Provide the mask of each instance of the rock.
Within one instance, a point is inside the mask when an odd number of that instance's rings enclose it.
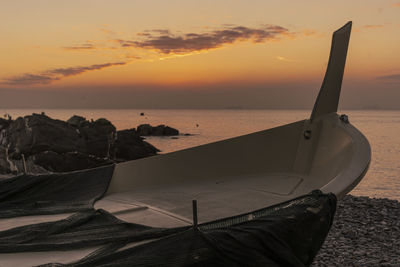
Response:
[[[12,122],[12,120],[8,119],[6,119],[0,118],[0,130],[8,128],[9,126]]]
[[[83,125],[90,122],[86,120],[87,119],[81,116],[75,115],[73,116],[69,119],[68,118],[67,123],[73,126],[78,127],[85,126]]]
[[[129,130],[122,130],[117,132],[116,149],[116,157],[117,161],[132,160],[145,157],[152,155],[156,155],[159,150],[150,144],[144,141],[133,128]]]
[[[86,153],[99,157],[112,158],[113,151],[116,137],[116,128],[107,120],[102,118],[87,124],[86,123],[83,127],[79,127],[79,132],[83,138],[86,144]]]
[[[85,143],[78,133],[76,128],[61,120],[54,120],[44,115],[34,114],[30,116],[20,117],[10,124],[7,130],[9,153],[10,157],[14,159],[20,159],[23,153],[26,157],[45,151],[53,151],[59,153],[63,153],[73,151],[78,151],[85,152],[86,148]]]
[[[155,127],[153,127],[151,135],[156,136],[164,136],[164,132],[165,126],[163,125],[159,125]]]
[[[175,135],[179,135],[179,131],[178,130],[168,126],[165,126],[163,135],[170,136]]]
[[[137,133],[141,136],[148,136],[152,135],[153,131],[153,127],[149,124],[143,124],[138,126],[136,132],[137,130]]]
[[[151,124],[142,124],[137,127],[137,133],[141,136],[170,136],[179,135],[179,131],[176,129],[168,126],[162,125],[154,126],[156,127],[149,125]]]

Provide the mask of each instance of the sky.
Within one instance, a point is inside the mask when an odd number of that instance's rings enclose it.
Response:
[[[0,0],[0,107],[5,108],[295,108],[311,108],[318,93],[328,61],[332,33],[348,21],[353,21],[353,26],[339,107],[359,109],[369,108],[400,109],[400,1],[392,0],[280,1],[252,0],[243,1],[143,0],[57,0]]]

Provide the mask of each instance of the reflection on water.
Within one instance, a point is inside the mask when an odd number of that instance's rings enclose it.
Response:
[[[146,139],[165,153],[212,142],[261,130],[304,119],[309,117],[310,111],[306,110],[135,110],[131,110],[4,110],[2,114],[7,113],[11,114],[14,118],[34,112],[39,113],[43,111],[50,117],[65,120],[75,114],[84,116],[88,119],[104,117],[108,119],[119,129],[133,128],[140,124],[149,123],[153,125],[164,124],[179,129],[181,133],[190,133],[194,136],[179,136],[178,140],[170,137],[150,137]],[[349,115],[350,122],[358,128],[369,139],[372,149],[372,161],[367,175],[351,193],[355,195],[367,195],[371,197],[383,197],[400,199],[400,111],[356,111],[352,110],[340,112]],[[144,116],[140,116],[140,112],[144,112]]]

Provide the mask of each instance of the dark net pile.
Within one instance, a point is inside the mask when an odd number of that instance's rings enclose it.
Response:
[[[0,180],[0,218],[6,218],[30,215],[38,215],[64,213],[88,210],[92,209],[95,201],[103,196],[107,189],[113,174],[114,165],[81,171],[57,174],[39,175],[29,175],[27,174],[8,179]]]
[[[68,250],[110,244],[119,244],[122,246],[127,243],[141,241],[160,237],[183,231],[179,228],[165,229],[154,228],[138,224],[128,223],[120,220],[104,210],[96,210],[92,209],[77,213],[65,219],[57,221],[34,224],[14,228],[0,232],[0,253],[26,252],[43,251]]]
[[[78,261],[67,264],[50,263],[43,266],[306,266],[310,265],[322,244],[331,226],[336,207],[336,197],[331,194],[322,194],[319,190],[310,194],[273,206],[252,212],[199,225],[197,228],[189,227],[171,228],[167,229],[157,228],[121,221],[111,214],[103,210],[85,209],[63,220],[30,225],[15,228],[0,232],[0,253],[35,251],[73,250],[88,247],[101,246],[97,250]],[[125,247],[126,245],[143,241],[149,241],[141,245]]]

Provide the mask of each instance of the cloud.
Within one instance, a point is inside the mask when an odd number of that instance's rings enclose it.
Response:
[[[275,58],[280,61],[289,62],[294,62],[294,61],[285,57],[281,56],[276,56]]]
[[[100,70],[105,68],[113,66],[124,65],[129,62],[115,62],[113,63],[98,64],[87,66],[83,66],[64,68],[59,68],[47,70],[39,74],[35,74],[27,73],[17,76],[5,79],[4,80],[3,84],[14,85],[29,85],[48,84],[54,81],[60,80],[65,77],[74,76],[90,71],[96,70]]]
[[[382,28],[385,26],[383,25],[364,25],[363,28],[368,29],[373,29]]]
[[[385,27],[385,25],[379,24],[372,24],[368,25],[365,25],[355,28],[354,29],[355,32],[360,32],[366,30],[372,30],[381,29]]]
[[[317,34],[318,33],[314,30],[305,29],[307,30],[303,30],[303,34],[306,36],[313,36]]]
[[[115,31],[107,29],[108,28],[101,28],[98,30],[106,34],[110,35],[114,35],[117,33]]]
[[[148,32],[140,32],[135,35],[140,36],[150,37],[152,35]],[[113,40],[116,41],[122,41],[124,40],[115,39],[117,40]]]
[[[166,29],[155,29],[151,30],[147,30],[143,32],[153,32],[155,33],[167,35],[171,34],[170,30]]]
[[[123,57],[127,58],[136,59],[138,60],[143,58],[142,57],[137,55],[134,55],[128,54]]]
[[[60,75],[64,77],[73,76],[89,71],[95,70],[99,70],[105,68],[118,65],[124,65],[127,63],[125,62],[115,62],[115,63],[95,64],[96,65],[87,66],[81,67],[83,66],[78,67],[60,68],[54,69],[47,71],[48,74],[53,75]]]
[[[81,44],[83,45],[75,46],[64,47],[65,50],[92,50],[96,48],[93,44]]]
[[[378,76],[377,79],[382,80],[384,80],[388,82],[400,82],[400,73],[398,74],[394,74],[388,75]]]
[[[302,36],[309,37],[313,37],[322,38],[326,36],[326,34],[321,32],[316,31],[316,30],[309,29],[305,29],[300,32],[296,34],[292,33],[293,37]]]
[[[172,53],[177,54],[187,53],[218,48],[228,44],[232,44],[239,41],[251,41],[255,43],[261,43],[270,40],[276,39],[282,36],[290,34],[289,30],[280,26],[274,25],[266,25],[260,28],[252,28],[241,26],[225,26],[224,28],[202,33],[189,33],[178,35],[174,35],[168,30],[155,30],[142,32],[137,35],[143,38],[142,40],[127,40],[117,39],[113,41],[117,42],[122,47],[130,47],[154,50],[164,54],[168,54]]]
[[[2,83],[4,84],[17,85],[22,85],[41,84],[47,84],[55,80],[57,80],[57,77],[52,77],[45,74],[33,74],[27,73],[19,76],[17,76],[10,78],[4,80],[6,81]]]

